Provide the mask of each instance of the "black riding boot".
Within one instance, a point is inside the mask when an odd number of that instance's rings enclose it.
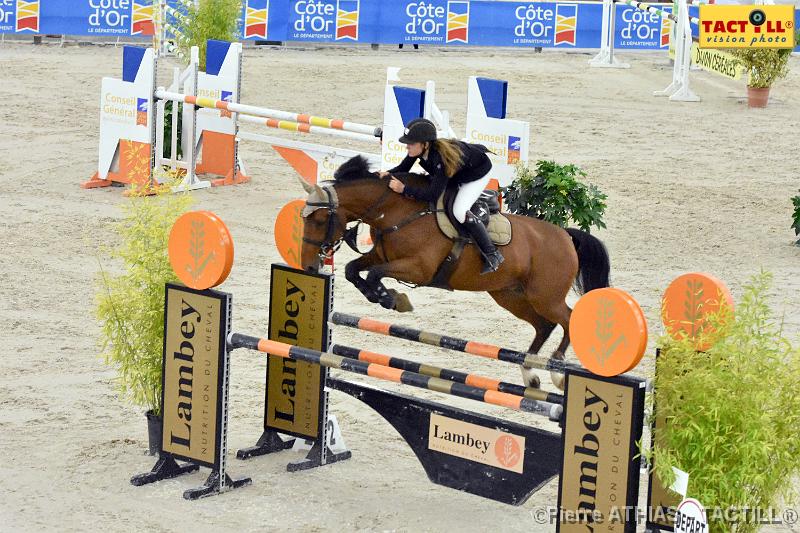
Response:
[[[483,274],[496,271],[504,260],[503,256],[497,249],[491,239],[485,227],[471,212],[467,212],[464,225],[474,240],[480,251],[484,259],[484,267],[480,273]]]

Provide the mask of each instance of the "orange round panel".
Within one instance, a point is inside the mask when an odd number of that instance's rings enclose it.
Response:
[[[621,374],[636,366],[643,356],[647,342],[647,331],[646,322],[640,307],[630,295],[617,288],[603,288],[591,291],[580,299],[573,310],[570,321],[570,337],[575,351],[584,368],[598,375],[605,376],[613,376]]]
[[[188,287],[201,290],[214,287],[224,282],[230,272],[233,262],[234,250],[233,243],[229,230],[219,217],[208,211],[195,211],[186,213],[177,219],[170,233],[168,245],[170,263],[177,277]]]
[[[633,361],[631,366],[625,371],[628,372],[634,369],[641,361],[646,351],[648,339],[648,332],[646,320],[642,311],[638,303],[631,295],[622,289],[612,288],[629,300],[629,304],[639,309],[639,312],[635,313],[637,320],[640,320],[640,325],[644,333],[640,340],[640,345],[638,348],[639,356]]]
[[[664,294],[662,302],[662,321],[669,334],[677,340],[685,337],[694,338],[705,329],[705,316],[718,311],[724,304],[733,312],[734,304],[730,291],[724,283],[712,275],[705,273],[687,273],[676,278],[668,287]],[[707,350],[710,346],[698,344],[697,349],[701,351]]]
[[[304,228],[304,222],[302,216],[302,211],[305,206],[305,200],[295,200],[286,204],[280,211],[276,220],[274,229],[275,239],[275,243],[282,258],[288,265],[294,268],[301,268],[301,259],[302,239]]]

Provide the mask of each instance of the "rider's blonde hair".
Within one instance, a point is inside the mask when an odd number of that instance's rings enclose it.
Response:
[[[431,144],[439,153],[441,155],[445,169],[445,173],[449,179],[451,177],[461,168],[462,164],[463,154],[457,142],[453,139],[437,139],[431,142]]]

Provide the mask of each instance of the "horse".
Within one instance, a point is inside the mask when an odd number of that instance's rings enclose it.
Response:
[[[393,192],[388,186],[389,179],[369,170],[367,160],[357,155],[343,164],[334,174],[334,180],[315,186],[302,182],[309,193],[303,213],[304,225],[300,261],[304,270],[317,273],[326,256],[334,252],[345,239],[354,248],[353,229],[347,230],[348,223],[357,222],[369,225],[374,246],[371,250],[345,265],[345,276],[369,301],[400,312],[413,310],[407,296],[386,288],[381,280],[387,278],[419,286],[428,286],[454,243],[438,229],[433,206]],[[565,300],[571,287],[579,294],[609,285],[610,260],[604,244],[590,233],[574,228],[565,229],[545,221],[530,217],[504,213],[511,223],[512,241],[499,249],[506,259],[497,271],[480,276],[482,257],[474,243],[466,246],[449,280],[450,289],[488,292],[496,303],[533,327],[536,334],[527,352],[537,355],[557,324],[563,328],[563,338],[551,357],[564,361],[569,342],[569,322],[571,310]],[[395,173],[395,177],[406,184],[422,185],[426,177],[413,173]],[[531,369],[522,368],[523,380],[527,386],[537,387],[540,381]],[[552,375],[554,383],[560,387],[563,376]]]

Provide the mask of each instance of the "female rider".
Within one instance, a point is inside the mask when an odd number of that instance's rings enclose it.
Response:
[[[480,274],[496,271],[504,259],[491,240],[484,225],[469,211],[489,182],[488,174],[492,166],[485,146],[467,143],[453,139],[438,139],[435,125],[427,119],[419,118],[410,122],[399,142],[407,145],[408,154],[400,164],[391,170],[380,173],[381,177],[397,172],[409,172],[416,160],[428,174],[428,186],[418,187],[407,186],[392,176],[389,186],[393,191],[418,200],[434,203],[444,191],[449,182],[460,187],[453,205],[453,215],[468,231],[481,251],[485,265]]]

